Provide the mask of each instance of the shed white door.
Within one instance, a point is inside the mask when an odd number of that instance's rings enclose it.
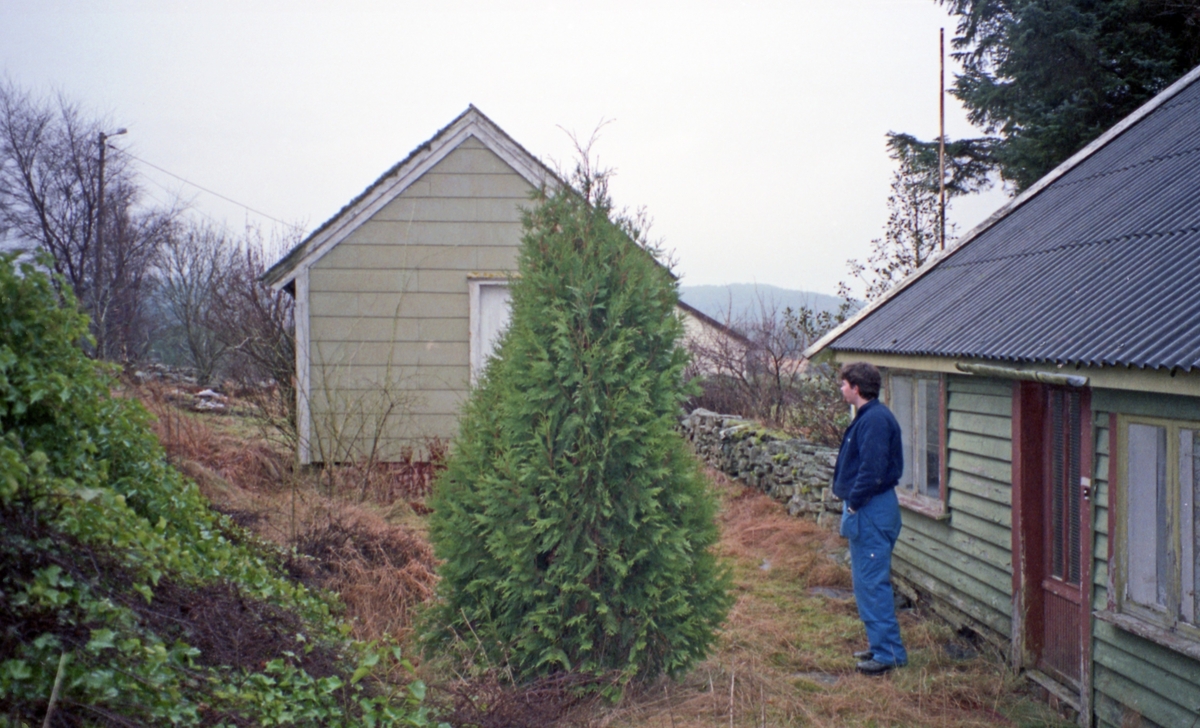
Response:
[[[473,385],[484,370],[488,359],[495,353],[495,347],[501,334],[507,329],[510,318],[510,292],[506,281],[502,279],[470,280],[470,306],[471,310],[470,331],[470,377]]]

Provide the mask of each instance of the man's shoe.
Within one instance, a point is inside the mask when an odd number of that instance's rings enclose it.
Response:
[[[853,653],[853,658],[860,661],[864,661],[873,660],[874,654],[872,650],[868,649],[869,650],[858,651]]]
[[[861,673],[871,676],[877,676],[882,675],[896,667],[895,665],[881,663],[873,659],[857,663],[856,669]]]

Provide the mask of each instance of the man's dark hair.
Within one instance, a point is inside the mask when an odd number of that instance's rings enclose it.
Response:
[[[869,400],[878,398],[881,389],[882,379],[881,374],[875,366],[866,362],[852,362],[842,366],[839,373],[839,377],[858,389],[861,396]]]

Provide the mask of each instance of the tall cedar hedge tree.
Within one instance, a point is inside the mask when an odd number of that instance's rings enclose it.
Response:
[[[683,671],[706,654],[729,607],[729,573],[710,551],[718,536],[714,522],[715,504],[694,459],[673,427],[686,391],[681,379],[687,356],[677,343],[683,329],[675,314],[678,293],[670,272],[654,260],[641,231],[627,218],[612,219],[605,177],[580,164],[572,181],[575,187],[539,195],[523,217],[524,233],[517,278],[513,279],[511,323],[465,409],[455,450],[435,489],[431,536],[443,564],[431,643],[461,639],[484,650],[493,666],[504,666],[520,681],[568,670],[596,674],[619,670],[625,680]]]

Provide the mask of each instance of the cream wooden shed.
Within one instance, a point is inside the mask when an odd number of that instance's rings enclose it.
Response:
[[[480,372],[508,318],[507,280],[516,265],[521,235],[520,211],[537,188],[562,184],[555,174],[473,105],[387,172],[274,265],[264,276],[266,283],[295,295],[297,413],[301,462],[342,462],[370,455],[385,462],[419,451],[433,438],[448,440],[457,432],[457,417],[475,376]],[[690,330],[712,328],[713,323],[681,308]]]

